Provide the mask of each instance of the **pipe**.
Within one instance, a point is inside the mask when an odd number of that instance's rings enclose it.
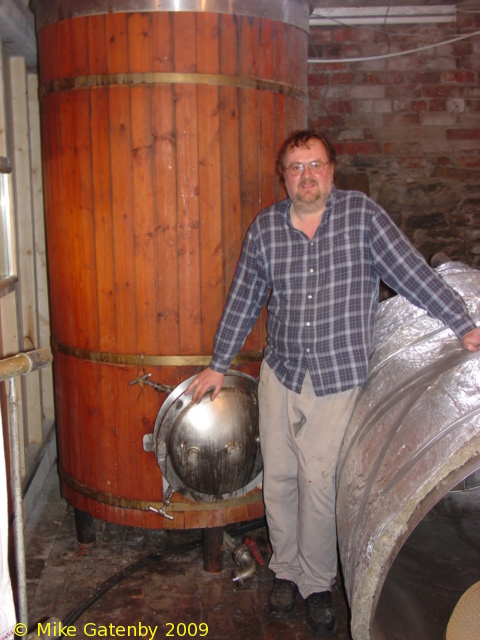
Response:
[[[429,640],[444,638],[449,619],[457,602],[471,585],[480,580],[479,554],[480,544],[480,352],[466,352],[449,329],[400,296],[382,302],[377,313],[376,346],[370,361],[369,377],[360,394],[342,445],[337,468],[337,518],[339,547],[346,590],[351,611],[351,632],[353,640],[403,640],[410,638]],[[445,256],[437,256],[439,274],[463,297],[475,322],[480,319],[480,271],[459,263],[445,262]]]
[[[28,617],[25,550],[23,510],[22,482],[20,458],[20,444],[18,432],[18,402],[14,377],[27,374],[33,371],[42,369],[50,365],[53,359],[50,349],[39,349],[26,353],[22,353],[12,357],[6,358],[0,361],[0,382],[9,379],[9,426],[12,468],[12,491],[14,523],[15,554],[18,589],[18,620],[28,626]]]
[[[241,544],[235,550],[232,555],[235,562],[238,566],[238,569],[232,570],[232,580],[235,585],[241,587],[245,581],[251,578],[256,573],[257,567],[256,561],[247,545]]]
[[[11,357],[6,358],[0,361],[0,382],[20,375],[25,375],[31,372],[45,368],[52,363],[53,357],[49,348],[42,348],[26,353],[21,353]]]
[[[228,533],[224,531],[224,539],[225,545],[232,553],[233,560],[239,568],[232,570],[232,580],[235,585],[241,587],[245,581],[252,577],[256,573],[257,567],[257,563],[249,548],[244,544],[237,543]]]
[[[16,570],[18,585],[18,621],[28,626],[26,575],[23,512],[21,479],[20,448],[18,430],[18,402],[14,379],[11,377],[9,385],[9,413],[10,437],[12,460],[12,482],[13,502]]]

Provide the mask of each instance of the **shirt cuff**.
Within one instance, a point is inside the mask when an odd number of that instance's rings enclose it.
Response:
[[[224,374],[226,374],[228,370],[230,365],[230,361],[227,362],[223,359],[219,357],[214,354],[211,361],[209,365],[210,368],[215,371]]]
[[[456,322],[451,324],[451,328],[459,340],[467,333],[471,331],[476,328],[476,324],[471,317],[467,316],[468,317],[460,319]]]

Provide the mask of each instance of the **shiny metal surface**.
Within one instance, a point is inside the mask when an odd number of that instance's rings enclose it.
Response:
[[[110,13],[171,11],[226,13],[236,15],[275,20],[298,27],[308,32],[311,9],[309,0],[257,0],[253,1],[237,0],[34,0],[29,3],[36,15],[37,30],[51,23],[82,16]]]
[[[176,491],[193,500],[210,502],[236,497],[245,494],[261,481],[262,463],[259,441],[258,425],[257,382],[251,376],[235,371],[229,371],[225,378],[221,392],[213,402],[207,393],[199,404],[192,404],[190,396],[185,396],[185,392],[194,376],[185,381],[170,394],[162,406],[156,420],[153,436],[153,448],[164,478]]]
[[[246,544],[239,543],[225,531],[223,531],[224,546],[232,553],[232,557],[238,568],[232,570],[231,574],[233,583],[235,586],[242,587],[245,581],[253,577],[257,570],[257,564],[254,556],[249,548]]]
[[[479,491],[478,484],[480,465],[480,354],[464,351],[452,332],[398,295],[380,304],[377,320],[377,347],[372,357],[369,378],[361,393],[340,454],[337,476],[338,492],[337,509],[340,553],[352,616],[352,635],[355,640],[403,640],[407,639],[438,640],[444,636],[448,620],[456,601],[469,586],[480,579]],[[437,270],[463,297],[477,323],[480,318],[480,272],[458,263],[447,263]]]

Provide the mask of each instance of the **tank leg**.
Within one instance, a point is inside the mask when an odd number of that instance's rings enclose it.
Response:
[[[223,535],[223,527],[203,528],[203,553],[204,571],[211,573],[217,573],[223,571],[223,562],[224,548],[223,544],[224,540]]]
[[[77,539],[80,544],[90,544],[96,541],[95,522],[93,516],[74,507],[75,522]]]

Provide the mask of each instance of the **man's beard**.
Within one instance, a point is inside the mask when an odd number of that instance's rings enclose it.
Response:
[[[299,213],[315,213],[325,207],[329,194],[330,193],[323,193],[319,189],[314,193],[309,193],[305,196],[298,192],[291,197],[295,210]]]

